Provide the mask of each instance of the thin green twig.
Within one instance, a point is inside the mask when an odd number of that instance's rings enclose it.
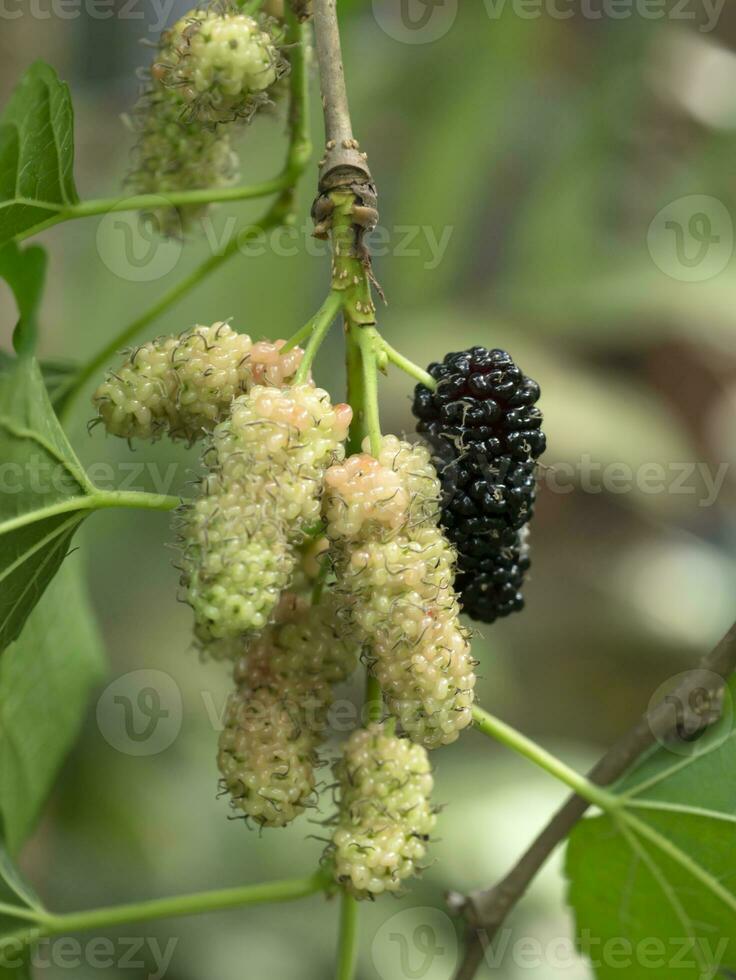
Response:
[[[308,324],[309,330],[309,340],[305,349],[303,357],[294,379],[294,384],[301,384],[307,379],[316,355],[331,327],[342,306],[343,298],[341,294],[335,291],[330,291],[321,307]]]
[[[381,349],[386,355],[389,361],[397,367],[432,391],[436,390],[437,384],[435,379],[427,372],[402,354],[386,341],[383,337],[379,335],[377,341]]]
[[[182,498],[140,491],[107,491],[96,489],[92,493],[67,498],[59,502],[47,505],[4,520],[0,525],[0,536],[25,526],[65,514],[73,514],[83,511],[90,511],[106,509],[123,508],[169,511],[174,509],[182,503]]]
[[[612,810],[620,807],[620,799],[597,786],[526,736],[476,705],[473,709],[473,722],[476,728],[484,734],[497,740],[525,757],[574,790],[580,797],[606,810]]]
[[[358,945],[358,903],[351,895],[343,890],[341,897],[337,958],[335,980],[353,980],[357,963]]]
[[[22,948],[44,937],[86,931],[134,922],[145,922],[160,919],[193,915],[253,905],[297,900],[326,890],[330,883],[323,869],[312,876],[205,892],[59,915],[48,913],[36,926],[4,936],[0,942],[0,951]]]
[[[165,206],[180,208],[195,205],[244,201],[272,195],[288,187],[291,175],[285,170],[276,177],[256,184],[222,188],[205,188],[173,193],[154,193],[85,200],[69,206],[61,206],[54,223],[111,213],[134,211],[153,211]]]
[[[360,348],[363,377],[363,384],[365,427],[370,443],[371,454],[378,457],[381,447],[381,436],[378,393],[378,374],[376,362],[376,339],[377,335],[375,329],[370,327],[359,327],[358,332],[358,343]]]
[[[16,906],[6,903],[0,903],[0,914],[24,920],[37,922],[44,921],[49,914],[39,909]]]

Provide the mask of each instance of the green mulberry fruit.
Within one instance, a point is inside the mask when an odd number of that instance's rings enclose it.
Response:
[[[460,626],[458,601],[454,589],[455,553],[439,526],[439,484],[426,448],[385,436],[378,459],[361,454],[331,468],[326,475],[327,494],[325,505],[327,528],[336,556],[337,584],[350,619],[364,636],[368,661],[381,686],[390,712],[398,718],[404,731],[428,748],[451,743],[470,722],[475,677],[467,630]]]
[[[125,185],[132,194],[155,194],[165,200],[170,195],[191,190],[227,188],[234,185],[239,179],[239,161],[228,134],[212,127],[206,127],[185,117],[186,103],[158,85],[152,84],[140,98],[129,123],[136,137],[132,155],[132,166]],[[180,238],[191,223],[207,213],[210,205],[165,206],[146,213],[156,221],[157,230],[166,237]]]
[[[199,495],[194,503],[183,508],[180,524],[183,553],[181,583],[185,590],[184,597],[194,610],[196,638],[204,645],[265,627],[281,593],[288,583],[294,567],[294,560],[287,543],[282,522],[274,514],[264,514],[259,502],[250,493],[250,488],[236,483],[223,484],[216,476],[202,480]]]
[[[186,117],[208,124],[226,123],[239,119],[249,119],[259,106],[269,101],[267,92],[287,70],[288,64],[279,53],[276,21],[264,28],[258,20],[229,6],[216,10],[194,10],[162,35],[161,59],[154,67],[154,76],[186,104]]]
[[[373,724],[368,728],[355,731],[345,745],[343,754],[334,767],[339,786],[340,799],[339,814],[330,849],[336,880],[358,899],[372,898],[382,893],[399,891],[405,879],[418,873],[437,818],[430,802],[433,780],[427,752],[423,747],[392,734],[385,725]]]
[[[306,530],[319,520],[324,472],[333,461],[341,457],[351,415],[348,406],[333,406],[326,392],[308,383],[281,389],[258,385],[233,402],[230,417],[216,427],[203,459],[209,470],[197,500],[182,513],[183,574],[184,597],[194,609],[196,637],[203,643],[261,630],[271,617],[281,592],[288,587],[300,557],[296,547],[303,543]]]
[[[332,685],[345,680],[355,668],[357,643],[338,623],[332,598],[327,594],[319,604],[311,606],[295,595],[285,594],[279,605],[276,622],[247,647],[234,669],[236,689],[228,701],[224,727],[219,744],[218,763],[225,788],[230,792],[232,805],[261,826],[285,826],[311,803],[315,782],[314,769],[318,762],[316,751],[324,736],[327,711],[332,701]]]
[[[315,785],[314,765],[315,759],[311,741],[306,732],[301,732],[277,693],[267,686],[255,691],[239,689],[231,695],[226,708],[225,725],[219,741],[218,763],[224,786],[231,795],[232,804],[260,826],[281,827],[291,822],[311,803]]]
[[[94,394],[93,401],[108,432],[125,439],[138,438],[154,440],[166,432],[171,438],[192,442],[213,429],[216,424],[226,417],[234,398],[249,389],[256,378],[274,384],[284,384],[294,375],[301,360],[302,352],[298,347],[281,356],[279,343],[261,342],[254,344],[248,335],[235,332],[227,323],[219,322],[209,326],[196,326],[180,335],[161,337],[130,351],[124,363],[111,372]]]
[[[228,3],[219,3],[209,8],[193,10],[161,35],[156,59],[129,123],[137,137],[131,170],[126,183],[132,193],[166,196],[198,189],[214,189],[232,186],[238,179],[239,162],[231,140],[233,121],[248,120],[259,107],[270,103],[268,91],[276,95],[279,80],[288,69],[288,63],[280,54],[281,29],[276,22],[264,17],[262,24]],[[164,236],[180,237],[192,221],[205,215],[209,205],[163,205],[150,211]]]

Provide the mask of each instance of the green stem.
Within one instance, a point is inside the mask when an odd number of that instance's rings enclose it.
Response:
[[[24,920],[32,921],[36,922],[43,921],[47,918],[48,914],[40,910],[26,907],[21,907],[12,905],[5,903],[0,903],[0,914]]]
[[[358,343],[361,355],[363,382],[363,398],[365,429],[370,441],[371,453],[376,457],[380,454],[381,444],[381,437],[378,392],[378,374],[376,362],[376,332],[374,327],[357,327],[358,333]]]
[[[208,188],[162,194],[151,193],[140,195],[87,200],[66,208],[58,216],[58,221],[63,221],[109,213],[132,211],[149,211],[159,209],[164,202],[167,206],[179,207],[243,201],[268,196],[279,192],[288,187],[291,181],[291,174],[285,170],[276,177],[257,184],[226,188]]]
[[[336,191],[329,195],[333,208],[331,216],[332,258],[332,288],[343,293],[347,319],[353,324],[367,326],[375,326],[375,306],[373,301],[368,266],[358,242],[358,228],[354,221],[353,211],[355,204],[355,197],[351,192]]]
[[[44,937],[86,931],[134,922],[145,922],[159,919],[186,916],[246,906],[296,900],[326,890],[329,883],[324,872],[320,872],[308,877],[192,894],[60,915],[49,914],[35,927],[5,936],[0,942],[0,949],[10,946],[27,945]]]
[[[321,307],[308,324],[310,338],[305,350],[302,360],[294,378],[294,384],[302,384],[307,378],[316,355],[342,306],[343,298],[341,294],[331,290]]]
[[[358,947],[358,904],[355,898],[343,891],[341,899],[337,959],[335,976],[336,980],[353,980],[356,970]]]
[[[104,491],[94,496],[96,500],[95,509],[120,508],[143,509],[163,511],[169,511],[178,507],[183,502],[181,497],[139,491]]]
[[[437,381],[426,371],[417,365],[398,351],[383,338],[384,337],[378,336],[378,343],[381,349],[386,355],[389,361],[429,389],[433,391],[437,388]]]
[[[291,44],[290,53],[292,68],[290,75],[290,123],[291,133],[285,166],[281,175],[270,183],[273,189],[282,189],[282,193],[261,220],[249,225],[232,238],[221,253],[209,257],[180,282],[163,294],[152,307],[118,333],[107,345],[82,366],[71,379],[57,390],[53,403],[62,417],[68,415],[72,401],[88,381],[96,374],[127,344],[141,331],[159,317],[235,254],[251,238],[292,219],[294,211],[294,186],[306,167],[311,155],[311,145],[309,132],[308,73],[305,46],[308,42],[307,29],[290,14],[288,39]]]
[[[353,420],[350,428],[346,451],[349,455],[361,452],[363,439],[366,433],[364,418],[365,414],[362,357],[358,339],[358,334],[361,328],[351,325],[346,319],[345,328],[346,357],[347,391],[346,399],[353,412]]]
[[[585,800],[606,810],[616,809],[620,804],[618,798],[597,786],[520,732],[477,706],[473,706],[473,722],[476,728],[484,734],[497,740],[525,757],[564,783]]]
[[[126,508],[168,511],[175,509],[182,503],[182,499],[178,497],[139,491],[100,491],[85,495],[68,498],[61,502],[36,509],[6,520],[0,523],[0,535],[4,534],[30,524],[67,513],[76,513],[80,511],[119,508]]]

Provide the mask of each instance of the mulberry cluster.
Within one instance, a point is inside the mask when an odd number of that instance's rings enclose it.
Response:
[[[137,138],[132,169],[126,183],[133,193],[166,195],[189,190],[228,187],[238,179],[238,158],[232,146],[232,122],[249,119],[260,105],[270,102],[267,92],[285,72],[289,64],[279,55],[278,38],[269,20],[260,21],[239,12],[237,6],[220,2],[192,11],[161,35],[157,57],[130,121]],[[163,234],[179,236],[189,222],[205,213],[207,205],[163,206],[154,212]]]
[[[430,802],[433,780],[427,752],[423,747],[390,733],[386,725],[373,724],[369,728],[355,731],[345,745],[343,755],[335,765],[335,774],[339,782],[340,810],[331,848],[336,880],[358,899],[371,898],[385,892],[397,892],[404,880],[419,871],[436,818]]]
[[[252,116],[260,104],[269,100],[265,93],[287,70],[288,64],[280,56],[276,38],[271,30],[265,30],[255,18],[239,12],[236,6],[216,10],[194,10],[161,36],[161,58],[153,68],[154,77],[184,101],[186,107],[185,116],[203,123],[225,123]]]
[[[194,608],[196,637],[204,644],[263,629],[267,625],[282,591],[287,588],[300,557],[296,547],[304,541],[305,531],[319,520],[324,471],[341,456],[352,413],[347,405],[332,406],[328,393],[307,383],[284,388],[257,385],[233,401],[230,416],[216,427],[203,458],[208,471],[195,502],[182,510],[181,527],[183,557],[181,582],[186,600]]]
[[[110,373],[94,394],[93,401],[108,432],[125,439],[138,438],[154,440],[166,432],[171,438],[192,442],[209,431],[228,414],[233,399],[248,390],[253,383],[283,385],[291,379],[299,366],[303,352],[297,347],[282,356],[279,352],[283,341],[253,343],[249,335],[236,333],[226,322],[207,326],[196,326],[180,335],[160,337],[128,352],[125,362]]]
[[[231,795],[232,805],[260,826],[284,827],[310,805],[315,789],[315,768],[318,763],[317,749],[323,738],[327,711],[332,701],[332,685],[346,679],[356,666],[356,644],[337,624],[334,606],[329,598],[312,607],[295,595],[283,595],[275,623],[250,644],[234,668],[236,688],[227,703],[224,728],[219,739],[218,765],[224,787]]]
[[[475,680],[467,633],[459,624],[459,608],[454,589],[455,553],[439,526],[439,482],[425,446],[405,444],[394,436],[385,436],[377,459],[364,452],[330,468],[326,475],[325,515],[336,563],[337,583],[350,619],[363,634],[370,666],[379,682],[390,710],[411,738],[429,748],[453,742],[470,722]]]
[[[540,394],[537,383],[524,375],[505,351],[476,347],[464,352],[447,354],[442,363],[431,364],[428,371],[438,382],[434,393],[420,383],[415,392],[413,411],[419,421],[417,427],[431,447],[442,483],[442,523],[459,554],[457,585],[465,613],[488,624],[523,607],[522,584],[529,562],[525,527],[532,516],[536,493],[535,463],[546,447],[541,412],[535,406]]]

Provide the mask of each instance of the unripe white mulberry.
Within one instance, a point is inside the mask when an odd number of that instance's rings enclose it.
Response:
[[[266,386],[282,387],[291,381],[300,366],[303,354],[302,347],[294,347],[285,352],[281,352],[287,341],[281,339],[274,342],[261,341],[254,344],[251,353],[251,369],[254,384]]]
[[[284,826],[309,805],[315,781],[316,749],[324,737],[326,714],[332,700],[332,685],[346,679],[356,666],[358,644],[337,622],[333,600],[328,594],[314,607],[293,595],[282,596],[277,621],[249,646],[233,670],[237,688],[228,701],[224,728],[219,743],[218,763],[225,786],[231,795],[233,806],[263,826]]]
[[[165,196],[198,189],[214,189],[230,186],[238,180],[238,159],[231,142],[231,122],[249,119],[260,105],[268,105],[280,86],[276,84],[288,69],[288,62],[279,54],[280,30],[277,22],[264,17],[262,23],[240,12],[235,4],[219,2],[208,9],[194,9],[161,36],[155,63],[129,122],[137,136],[132,167],[126,183],[133,193]],[[151,211],[164,235],[181,236],[191,221],[207,212],[208,204],[162,206]]]
[[[371,898],[381,893],[398,891],[405,879],[419,871],[436,818],[430,800],[433,783],[427,752],[423,747],[392,734],[385,725],[373,724],[366,729],[356,730],[345,744],[343,755],[335,765],[335,774],[339,782],[340,808],[331,848],[336,880],[358,899]]]
[[[332,701],[329,686],[346,680],[357,666],[358,638],[339,621],[339,608],[330,592],[326,591],[319,603],[313,604],[293,593],[284,593],[280,600],[275,622],[261,636],[246,644],[247,648],[235,665],[234,675],[237,685],[260,686],[271,677],[279,678],[279,690],[285,700],[304,705],[305,694],[328,705]],[[313,726],[309,726],[316,743],[321,741],[322,732]]]
[[[454,591],[455,553],[439,526],[439,485],[426,449],[385,436],[378,459],[369,465],[361,453],[357,468],[345,464],[334,467],[325,475],[329,492],[325,502],[327,529],[335,551],[338,582],[350,618],[364,634],[369,662],[386,698],[388,707],[411,737],[429,748],[451,743],[470,722],[475,678],[467,631],[460,626],[458,601]]]
[[[201,643],[224,639],[265,627],[280,595],[288,583],[294,567],[294,558],[287,544],[282,522],[272,514],[264,513],[258,502],[238,483],[223,484],[218,478],[202,480],[200,495],[193,504],[185,506],[181,511],[182,577],[186,600],[193,608],[195,619],[195,634]]]
[[[238,119],[249,119],[259,106],[269,100],[265,94],[284,73],[289,66],[281,56],[272,30],[264,29],[256,19],[240,12],[234,7],[215,10],[193,10],[162,35],[161,57],[154,69],[155,76],[186,103],[188,116],[204,123],[226,123]]]
[[[133,194],[155,194],[164,199],[169,195],[192,190],[225,188],[234,185],[239,177],[239,162],[228,133],[187,119],[185,115],[186,103],[178,96],[153,83],[141,97],[128,123],[138,138],[132,152],[132,166],[125,185]],[[205,214],[210,205],[167,206],[163,204],[151,212],[158,225],[157,230],[167,237],[179,238],[192,222]]]
[[[183,510],[182,527],[183,551],[183,583],[186,599],[194,608],[197,637],[204,643],[262,629],[271,617],[280,593],[287,588],[299,557],[296,547],[303,542],[306,530],[319,519],[324,470],[341,455],[351,416],[348,406],[332,406],[328,394],[308,383],[280,389],[257,385],[233,402],[230,417],[216,427],[203,459],[211,473],[203,480],[201,496]],[[214,524],[219,534],[210,533]]]
[[[192,442],[214,428],[227,414],[234,398],[249,389],[256,374],[261,380],[266,373],[268,383],[283,384],[296,372],[303,353],[298,347],[281,356],[279,351],[284,342],[254,344],[248,335],[237,333],[226,323],[220,322],[209,326],[196,326],[178,336],[163,336],[130,351],[126,360],[112,372],[94,394],[93,400],[108,432],[123,438],[157,439],[165,432],[172,438]]]
[[[340,464],[332,466],[325,476],[326,490],[324,513],[332,537],[356,540],[378,533],[382,530],[394,531],[405,523],[408,517],[409,497],[399,474],[389,469],[368,453],[360,453],[350,457]]]
[[[287,825],[310,804],[315,783],[314,768],[315,759],[312,743],[306,732],[301,732],[276,692],[267,686],[258,690],[238,689],[231,695],[226,708],[225,725],[219,741],[218,764],[224,785],[231,796],[232,804],[260,826],[281,827]]]
[[[255,385],[247,395],[233,402],[230,418],[215,431],[213,441],[217,467],[227,479],[253,484],[253,491],[261,497],[262,506],[287,524],[290,540],[300,540],[304,528],[317,522],[320,516],[321,495],[325,470],[336,459],[341,458],[352,414],[348,405],[333,406],[327,392],[309,383],[280,388]]]

